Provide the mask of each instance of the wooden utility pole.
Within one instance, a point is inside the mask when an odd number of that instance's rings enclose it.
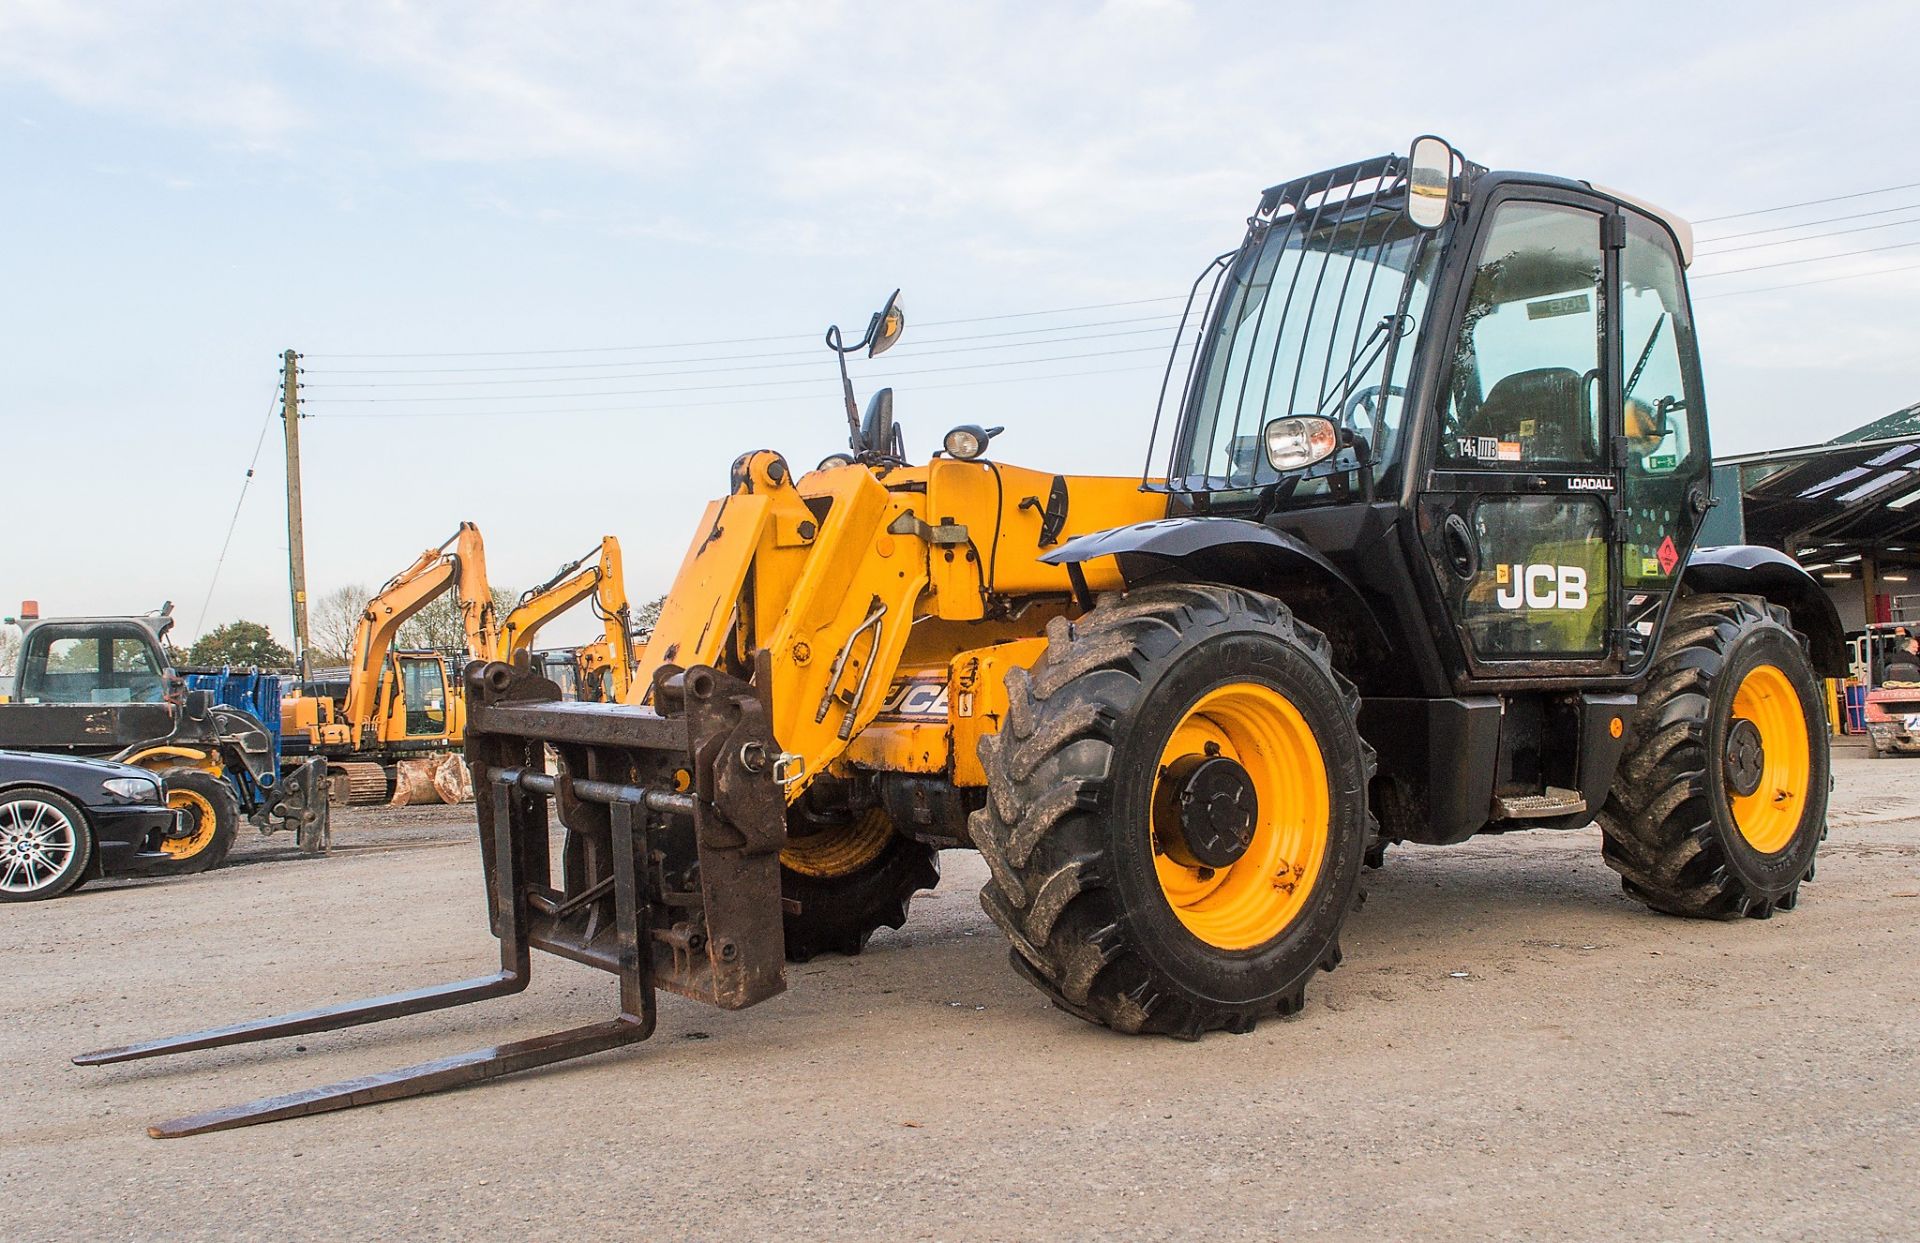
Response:
[[[297,670],[303,680],[311,675],[308,666],[308,613],[304,551],[299,444],[298,354],[289,348],[283,355],[283,418],[286,461],[287,521],[294,652]]]

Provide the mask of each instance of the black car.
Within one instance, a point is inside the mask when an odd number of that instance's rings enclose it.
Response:
[[[168,857],[157,848],[162,835],[176,830],[178,813],[166,807],[159,777],[138,767],[106,761],[0,750],[0,902],[30,901],[60,896],[93,877],[142,873],[149,862],[164,863]]]

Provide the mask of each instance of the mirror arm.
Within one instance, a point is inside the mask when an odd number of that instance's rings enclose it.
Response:
[[[825,340],[827,347],[836,353],[843,390],[843,395],[850,436],[849,447],[856,456],[863,452],[859,411],[847,367],[846,356],[851,350],[844,346],[841,331],[835,324],[826,331]],[[850,349],[862,348],[856,345]]]

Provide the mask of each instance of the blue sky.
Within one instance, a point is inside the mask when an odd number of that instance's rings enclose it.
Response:
[[[1701,218],[1920,181],[1920,104],[1909,77],[1920,21],[1911,5],[1378,5],[1310,24],[1332,10],[1267,4],[681,5],[83,4],[0,0],[0,412],[8,465],[0,601],[37,596],[49,612],[135,612],[174,599],[190,638],[287,346],[308,354],[305,486],[311,587],[382,580],[469,518],[483,527],[495,582],[526,586],[610,532],[623,539],[633,595],[665,590],[703,500],[722,491],[735,454],[765,445],[804,465],[837,447],[841,422],[829,354],[806,354],[829,321],[859,329],[875,302],[901,285],[910,335],[865,375],[896,374],[897,413],[920,454],[957,421],[1006,424],[1000,454],[1047,469],[1135,472],[1144,450],[1169,302],[949,325],[1019,312],[1165,298],[1236,238],[1260,186],[1440,131],[1480,162],[1590,178]],[[1840,252],[1920,242],[1919,188],[1700,228],[1706,237],[1874,210],[1882,215],[1721,243],[1766,247],[1700,259],[1694,277],[1719,451],[1816,441],[1920,398],[1920,246],[1839,258]],[[247,615],[287,631],[278,420],[273,422],[206,623]],[[592,349],[752,339],[624,352],[386,360],[340,356]],[[583,617],[548,632],[557,641],[592,633]]]

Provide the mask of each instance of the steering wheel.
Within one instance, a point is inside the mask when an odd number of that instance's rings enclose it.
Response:
[[[1363,409],[1370,423],[1370,442],[1373,447],[1372,457],[1376,462],[1386,457],[1389,432],[1385,426],[1383,404],[1379,399],[1383,389],[1389,397],[1405,397],[1405,388],[1398,385],[1384,386],[1375,383],[1355,391],[1343,406],[1339,423],[1341,427],[1355,428],[1355,414]]]

